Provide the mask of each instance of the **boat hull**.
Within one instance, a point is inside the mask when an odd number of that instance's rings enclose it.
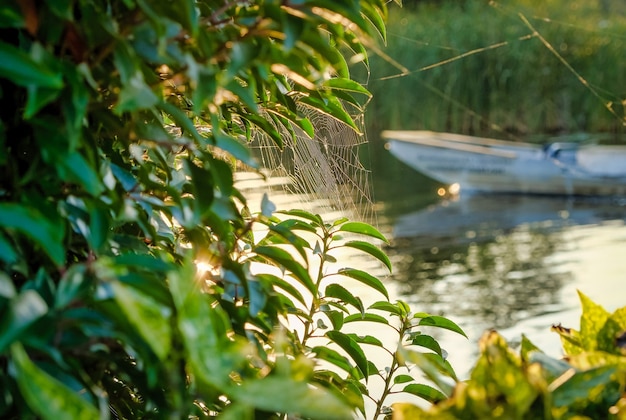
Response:
[[[589,196],[626,195],[626,176],[599,176],[590,174],[575,165],[576,148],[572,145],[562,146],[562,154],[555,153],[552,157],[544,146],[522,143],[507,142],[441,133],[425,132],[385,131],[382,136],[387,140],[387,148],[396,158],[416,170],[443,184],[459,184],[462,191],[563,195],[584,195]]]

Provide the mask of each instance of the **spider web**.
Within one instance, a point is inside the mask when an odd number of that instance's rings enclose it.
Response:
[[[279,209],[300,208],[322,214],[329,220],[341,217],[372,223],[375,218],[371,184],[371,172],[363,166],[359,154],[366,151],[367,140],[364,134],[359,134],[343,123],[306,105],[300,105],[299,109],[304,116],[308,117],[314,128],[315,135],[312,139],[302,130],[294,126],[296,138],[282,125],[275,126],[284,141],[284,150],[280,149],[269,136],[261,132],[256,133],[250,148],[259,156],[263,170],[269,181],[265,183],[271,200],[275,202]],[[363,112],[352,117],[364,133]],[[284,196],[275,196],[276,191],[282,192]]]

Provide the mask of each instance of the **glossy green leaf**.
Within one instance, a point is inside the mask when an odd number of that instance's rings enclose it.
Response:
[[[388,319],[379,315],[368,313],[362,314],[353,314],[348,316],[344,319],[344,323],[355,322],[359,321],[370,322],[380,323],[384,324],[389,325]]]
[[[404,374],[400,374],[395,376],[394,375],[393,382],[395,384],[400,384],[414,381],[414,379],[412,376]]]
[[[58,89],[63,88],[63,82],[61,73],[52,70],[38,63],[24,51],[4,42],[0,42],[0,76],[18,85],[26,87],[33,85],[34,86]]]
[[[112,282],[111,285],[114,291],[114,296],[120,309],[126,316],[129,322],[152,349],[159,359],[164,360],[167,358],[170,352],[172,340],[172,332],[170,326],[170,319],[172,312],[170,308],[160,304],[149,296],[132,287],[120,282]]]
[[[418,313],[413,316],[420,319],[418,323],[419,326],[430,326],[449,330],[457,333],[467,338],[467,336],[463,330],[455,323],[449,319],[441,316],[425,314],[423,313]]]
[[[310,221],[315,226],[322,227],[324,224],[320,216],[303,210],[296,209],[292,210],[287,210],[289,211],[281,210],[276,213],[292,216],[299,217]]]
[[[305,300],[301,293],[294,285],[283,279],[277,276],[270,274],[263,273],[255,276],[273,287],[281,289],[286,292],[293,297],[303,304],[305,304]]]
[[[351,241],[344,243],[344,247],[345,246],[360,250],[374,257],[380,261],[392,272],[392,266],[390,261],[388,257],[381,249],[374,245],[368,242],[360,241]]]
[[[364,313],[364,309],[362,301],[356,296],[355,296],[344,287],[336,283],[332,283],[326,287],[325,292],[326,297],[331,297],[339,299],[347,304],[354,306],[360,313]]]
[[[384,346],[383,342],[377,338],[372,336],[368,335],[363,336],[355,334],[347,334],[358,343],[361,344],[366,344],[375,346],[383,348]],[[370,374],[372,373],[371,371]]]
[[[318,346],[311,349],[311,352],[315,354],[318,359],[328,362],[341,369],[348,373],[354,373],[355,368],[350,362],[348,358],[342,355],[335,350],[326,346]]]
[[[339,274],[357,280],[382,294],[385,298],[389,299],[388,291],[384,284],[377,278],[370,274],[364,271],[350,268],[345,268],[338,270],[337,274]]]
[[[424,399],[429,402],[435,404],[444,400],[448,397],[440,391],[428,385],[424,384],[409,384],[403,388],[403,392],[411,394],[419,397]]]
[[[412,337],[411,344],[423,347],[429,349],[433,351],[440,356],[444,358],[442,350],[438,342],[432,337],[428,335],[423,334],[419,334]]]
[[[367,358],[360,346],[357,342],[347,335],[338,331],[328,331],[325,335],[345,351],[352,359],[363,375],[364,377],[368,378],[368,367]]]
[[[364,235],[379,239],[388,244],[388,241],[377,229],[370,225],[366,223],[358,222],[346,222],[340,226],[339,231],[355,233]]]
[[[29,358],[21,344],[16,343],[11,346],[11,353],[15,366],[17,383],[24,398],[32,410],[44,419],[56,420],[63,419],[91,420],[100,418],[99,410],[80,397],[79,394],[70,389],[35,365]]]
[[[370,305],[369,309],[374,309],[383,311],[400,316],[402,315],[402,312],[398,306],[392,303],[385,301],[379,301]]]
[[[255,248],[255,253],[256,253],[281,266],[290,271],[311,293],[315,293],[316,288],[307,270],[299,263],[286,251],[279,248],[267,246],[260,246]]]
[[[34,208],[12,203],[0,203],[0,226],[6,228],[18,230],[37,242],[57,265],[62,265],[65,260],[65,254],[62,242],[65,235],[65,229],[63,224],[59,224],[42,214]]]
[[[349,91],[363,94],[369,96],[372,94],[361,84],[351,79],[345,78],[331,78],[324,82],[324,86],[329,88]]]
[[[48,306],[40,294],[33,290],[24,290],[10,301],[8,312],[4,315],[0,321],[0,353],[2,353],[10,344],[19,339],[20,335],[48,312]]]
[[[331,311],[325,311],[324,314],[328,317],[332,324],[332,329],[335,330],[339,331],[342,329],[344,322],[344,315],[342,311],[339,311],[333,310]]]
[[[343,420],[352,418],[352,412],[349,406],[328,391],[321,388],[313,388],[307,382],[295,381],[280,377],[270,376],[259,380],[247,381],[237,388],[238,401],[268,411],[296,414],[307,418],[323,420],[339,419]]]

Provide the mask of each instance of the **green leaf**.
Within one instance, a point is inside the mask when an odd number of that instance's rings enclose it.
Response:
[[[323,86],[329,88],[361,93],[368,96],[371,96],[371,93],[361,84],[351,79],[347,78],[330,78],[324,82]]]
[[[320,216],[316,214],[313,214],[304,210],[294,209],[293,210],[283,211],[277,211],[276,213],[292,216],[299,217],[311,221],[314,226],[321,227],[325,224],[324,223]]]
[[[73,151],[58,159],[58,164],[57,171],[60,177],[69,182],[73,182],[84,187],[87,192],[94,196],[98,196],[105,190],[100,177],[93,166],[77,151]]]
[[[380,323],[384,324],[389,325],[389,321],[384,317],[374,314],[367,313],[363,314],[353,314],[348,316],[344,319],[344,323],[355,322],[359,321],[370,322]]]
[[[333,330],[341,330],[343,326],[344,321],[344,317],[343,312],[335,310],[328,310],[330,311],[326,311],[322,312],[328,317],[332,324],[333,328]]]
[[[355,367],[351,364],[348,358],[342,355],[337,351],[326,346],[318,346],[311,349],[311,352],[315,354],[317,359],[326,361],[338,367],[346,372],[351,374],[355,371]]]
[[[447,399],[447,396],[440,391],[428,385],[424,384],[409,384],[403,388],[403,392],[411,394],[417,396],[426,400],[434,404]]]
[[[307,270],[299,263],[295,260],[293,256],[286,251],[277,247],[263,246],[255,247],[255,253],[268,259],[290,271],[312,294],[316,294],[316,287],[311,278]]]
[[[366,223],[358,222],[348,222],[340,225],[339,231],[349,232],[354,233],[365,235],[382,240],[386,243],[389,241],[376,229],[372,226]]]
[[[378,279],[370,274],[364,271],[350,268],[344,268],[339,270],[338,270],[337,274],[345,276],[359,281],[364,284],[381,293],[385,298],[389,299],[388,291],[384,284]]]
[[[404,374],[399,374],[401,375],[396,375],[393,379],[393,383],[396,384],[400,384],[414,381],[414,379],[412,376]]]
[[[378,338],[368,335],[362,336],[355,334],[348,334],[349,336],[357,342],[361,344],[366,344],[375,346],[380,347],[384,347],[384,344]],[[372,373],[370,370],[370,374]]]
[[[325,389],[311,387],[307,382],[290,380],[279,376],[269,376],[260,380],[252,380],[242,383],[237,389],[237,401],[266,411],[292,414],[307,418],[323,420],[339,419],[343,420],[352,418],[352,411],[347,405]]]
[[[345,246],[357,249],[367,253],[372,256],[376,258],[383,263],[384,263],[391,273],[392,270],[392,266],[390,261],[388,257],[381,249],[374,245],[368,242],[360,241],[350,241],[343,244]]]
[[[365,378],[368,378],[368,361],[363,351],[357,342],[349,336],[338,331],[330,330],[325,335],[344,350],[352,359]]]
[[[557,407],[573,406],[577,401],[590,401],[590,396],[594,394],[594,389],[598,389],[606,387],[617,370],[617,366],[612,366],[608,365],[588,370],[584,372],[576,372],[570,378],[569,374],[574,372],[574,369],[565,373],[568,379],[563,382],[557,379],[549,388],[552,392],[553,404]],[[616,392],[616,398],[619,398],[619,392]],[[552,386],[558,384],[554,390]]]
[[[65,234],[65,228],[63,223],[58,223],[50,218],[46,217],[33,207],[29,206],[28,207],[12,203],[0,203],[0,226],[6,228],[18,230],[37,242],[56,264],[62,266],[65,260],[65,252],[63,241]]]
[[[415,318],[421,318],[417,325],[422,326],[430,326],[449,330],[457,333],[467,338],[467,336],[463,330],[455,323],[447,318],[441,316],[419,313],[414,315]]]
[[[292,284],[285,280],[277,276],[271,274],[264,273],[258,274],[255,276],[261,281],[263,281],[269,284],[273,287],[279,288],[283,290],[289,294],[303,304],[306,304],[304,298],[300,292]]]
[[[3,260],[6,264],[11,264],[15,263],[18,259],[18,255],[14,247],[5,237],[1,232],[0,235],[0,260]]]
[[[63,86],[62,76],[60,72],[53,71],[37,62],[23,51],[7,43],[0,42],[0,77],[7,79],[16,84],[24,87],[33,86],[61,89]]]
[[[598,349],[611,353],[618,354],[623,354],[616,344],[616,338],[626,330],[626,307],[621,307],[611,314],[598,334],[597,341]]]
[[[94,407],[82,398],[74,391],[36,366],[29,358],[21,344],[16,343],[11,346],[11,354],[15,365],[16,379],[22,395],[32,410],[44,419],[56,420],[63,419],[91,420],[100,418],[99,410]]]
[[[115,281],[110,284],[114,292],[114,296],[120,309],[126,316],[129,322],[152,349],[159,359],[164,360],[168,357],[171,347],[171,340],[172,334],[170,326],[170,320],[172,313],[170,308],[160,304],[149,296],[142,293],[133,287],[127,285],[120,282]]]
[[[325,293],[326,297],[333,297],[341,300],[344,302],[353,306],[362,313],[364,313],[364,309],[363,304],[359,298],[351,293],[345,288],[338,284],[334,283],[326,286]]]
[[[610,314],[601,306],[592,301],[589,297],[588,297],[578,290],[578,292],[582,307],[582,312],[580,320],[580,338],[582,347],[588,351],[598,349],[598,334],[604,326],[608,319]]]
[[[439,355],[432,353],[426,353],[418,352],[408,349],[404,346],[400,346],[397,353],[400,362],[403,363],[409,362],[414,364],[421,369],[424,374],[447,395],[452,395],[457,379],[453,369],[448,362],[443,360]]]
[[[441,348],[438,342],[432,337],[428,335],[422,334],[418,334],[411,339],[411,344],[423,347],[432,350],[436,353],[443,358],[443,353]]]
[[[384,311],[400,316],[402,316],[402,312],[398,306],[392,303],[384,301],[379,301],[370,305],[369,309],[374,309]]]
[[[42,297],[34,290],[25,290],[10,301],[8,313],[5,313],[0,322],[0,354],[12,343],[19,338],[22,333],[29,327],[48,312],[48,306]]]

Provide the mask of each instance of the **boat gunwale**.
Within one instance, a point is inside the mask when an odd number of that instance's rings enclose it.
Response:
[[[443,138],[429,138],[425,135],[417,138],[409,133],[431,133],[424,131],[415,132],[403,131],[394,131],[386,130],[381,133],[381,136],[389,141],[395,141],[413,144],[420,144],[426,146],[475,153],[475,154],[495,156],[510,159],[517,159],[519,155],[514,151],[495,149],[488,145],[497,146],[517,147],[517,143],[514,143],[489,139],[480,139],[483,140],[493,140],[489,142],[485,141],[484,144],[470,144],[468,140],[458,140]],[[530,146],[534,149],[538,150],[542,147],[525,143],[521,143],[521,145]],[[465,138],[470,136],[461,136]]]

